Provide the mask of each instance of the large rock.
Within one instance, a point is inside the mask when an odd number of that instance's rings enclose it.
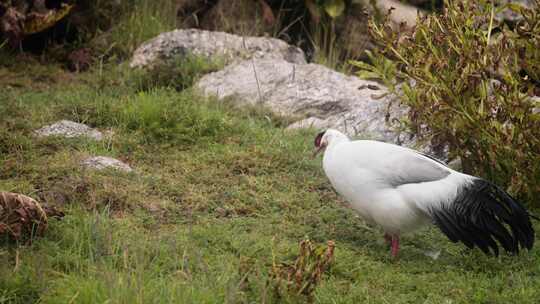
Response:
[[[196,86],[205,95],[216,95],[221,99],[226,98],[246,104],[261,104],[282,115],[298,118],[298,122],[294,123],[290,128],[302,127],[329,128],[336,128],[352,136],[360,136],[396,143],[403,143],[410,146],[415,145],[408,134],[401,134],[393,128],[392,123],[406,114],[406,109],[398,105],[388,93],[387,89],[378,83],[343,74],[317,64],[296,65],[287,61],[274,59],[265,59],[261,60],[250,60],[231,65],[220,71],[209,74],[200,79]]]
[[[305,63],[305,57],[303,52],[299,48],[291,46],[284,42],[278,39],[261,37],[246,37],[220,32],[215,32],[193,29],[187,29],[163,33],[152,39],[142,44],[135,52],[130,64],[131,67],[145,67],[150,66],[159,61],[164,60],[178,56],[185,56],[194,55],[223,60],[226,64],[252,58],[280,59],[294,63]]]
[[[34,132],[38,137],[59,136],[67,138],[82,137],[87,137],[96,140],[100,140],[103,138],[103,134],[99,131],[91,128],[87,125],[67,120],[62,120],[50,125],[46,126],[39,129]]]

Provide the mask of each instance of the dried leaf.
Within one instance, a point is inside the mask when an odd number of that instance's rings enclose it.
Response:
[[[271,271],[271,278],[277,293],[285,291],[292,292],[297,295],[303,295],[311,299],[316,287],[322,279],[322,275],[328,270],[333,260],[335,244],[333,241],[328,241],[326,247],[320,246],[316,246],[309,240],[305,240],[300,243],[300,248],[298,256],[293,264],[287,263],[273,263]]]
[[[62,217],[64,214],[52,207],[44,208],[35,200],[27,196],[21,194],[6,192],[0,192],[0,235],[6,235],[10,238],[15,240],[30,239],[34,236],[39,236],[43,234],[47,227],[48,220],[48,216],[57,217]]]

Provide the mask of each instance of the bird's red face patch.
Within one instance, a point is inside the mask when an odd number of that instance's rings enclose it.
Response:
[[[321,142],[323,135],[324,137],[325,131],[321,131],[323,132],[318,133],[315,139],[314,143],[315,147],[319,148],[321,146]]]

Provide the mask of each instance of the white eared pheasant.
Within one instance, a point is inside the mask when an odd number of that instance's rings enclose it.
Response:
[[[500,245],[509,253],[518,253],[520,248],[532,249],[534,239],[534,233],[529,214],[525,208],[499,187],[483,179],[458,172],[447,167],[442,163],[416,151],[396,145],[370,140],[351,141],[347,136],[336,130],[329,129],[318,134],[315,140],[316,153],[324,149],[323,168],[335,190],[347,199],[354,209],[367,221],[381,226],[385,233],[385,240],[391,244],[391,255],[397,257],[399,249],[399,238],[401,234],[413,231],[426,224],[433,223],[453,242],[460,241],[470,248],[479,247],[484,253],[498,255]]]

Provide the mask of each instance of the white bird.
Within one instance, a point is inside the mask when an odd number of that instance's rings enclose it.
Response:
[[[484,253],[498,255],[500,244],[507,252],[518,253],[520,248],[532,249],[534,241],[534,231],[530,220],[531,216],[523,206],[502,189],[483,179],[458,172],[447,167],[443,163],[421,153],[401,146],[370,140],[361,140],[351,141],[346,135],[336,130],[330,129],[318,134],[315,139],[316,154],[325,149],[323,160],[323,169],[336,191],[348,200],[352,207],[368,222],[381,226],[385,233],[385,240],[391,244],[391,253],[394,258],[398,256],[400,235],[413,231],[432,222],[453,242],[460,241],[470,248],[479,247]]]

